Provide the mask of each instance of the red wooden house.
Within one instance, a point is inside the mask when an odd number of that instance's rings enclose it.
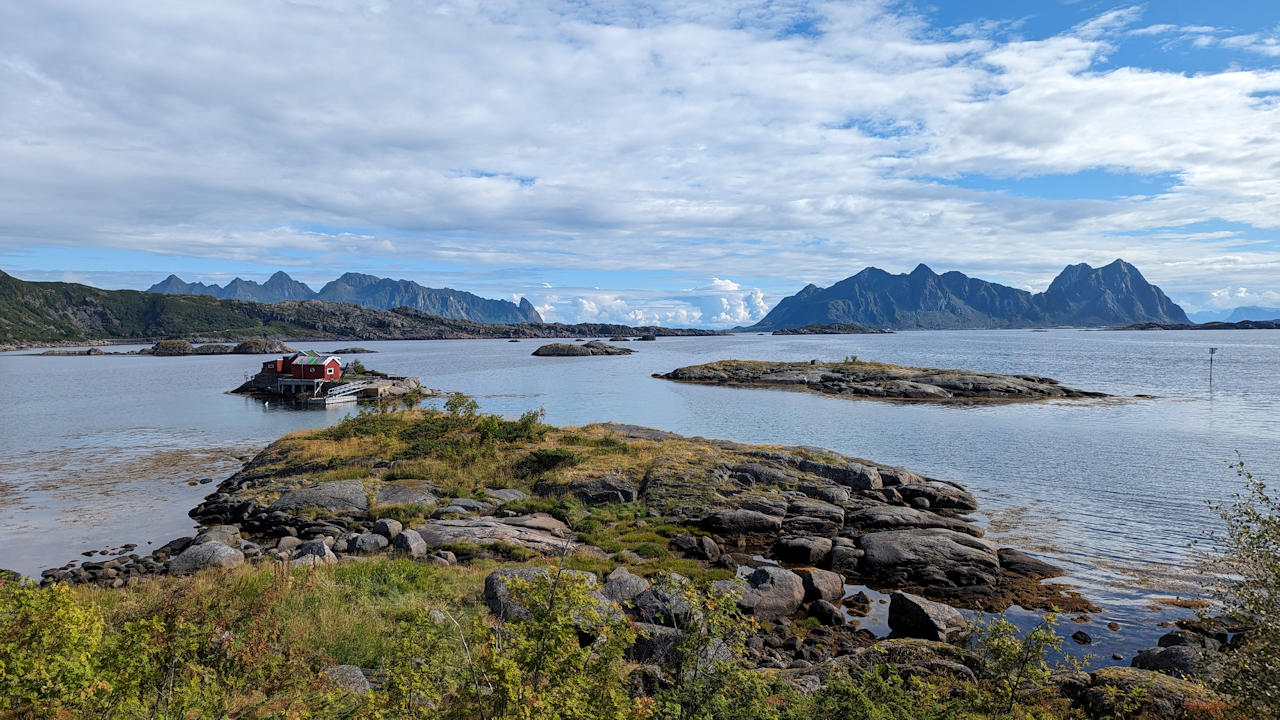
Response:
[[[262,372],[292,376],[293,379],[306,380],[322,380],[335,381],[340,379],[342,371],[340,360],[337,356],[322,356],[312,351],[306,351],[263,363]]]

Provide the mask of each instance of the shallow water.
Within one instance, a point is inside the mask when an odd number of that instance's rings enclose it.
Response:
[[[367,365],[390,373],[418,375],[428,386],[474,395],[486,411],[512,415],[540,406],[555,425],[616,421],[735,441],[817,445],[964,484],[978,496],[991,536],[1066,566],[1070,581],[1104,610],[1082,627],[1100,642],[1088,649],[1100,655],[1154,644],[1156,622],[1187,612],[1148,608],[1154,597],[1196,592],[1188,544],[1217,525],[1208,503],[1227,499],[1240,485],[1228,466],[1237,454],[1262,478],[1280,478],[1276,425],[1280,417],[1280,331],[1103,332],[1058,330],[905,332],[888,335],[672,338],[630,344],[637,354],[617,357],[531,358],[540,341],[437,341],[362,343],[381,352],[360,358]],[[11,387],[0,455],[0,565],[33,574],[77,557],[77,553],[125,543],[165,542],[193,527],[186,514],[213,486],[187,483],[229,475],[243,457],[288,431],[331,424],[352,409],[296,411],[223,394],[258,365],[258,357],[40,357],[10,352],[0,362]],[[674,383],[649,377],[679,366],[727,358],[839,360],[849,355],[899,364],[1046,375],[1076,387],[1123,396],[1154,394],[1158,399],[947,406],[852,400],[793,391],[729,388]],[[1212,392],[1208,380],[1208,347],[1218,347]],[[307,343],[320,351],[351,343]],[[1112,619],[1124,627],[1119,634],[1101,628]]]

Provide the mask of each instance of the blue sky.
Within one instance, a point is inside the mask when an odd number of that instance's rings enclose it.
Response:
[[[243,0],[209,5],[133,0],[104,4],[54,0],[0,5],[0,269],[25,279],[69,279],[106,287],[144,288],[172,272],[188,280],[264,279],[279,268],[316,287],[350,269],[497,297],[529,297],[550,320],[725,326],[754,321],[779,299],[811,282],[826,286],[871,264],[901,273],[920,263],[1040,291],[1064,265],[1126,258],[1190,311],[1280,302],[1280,12],[1259,2],[703,2],[388,2],[384,0]]]

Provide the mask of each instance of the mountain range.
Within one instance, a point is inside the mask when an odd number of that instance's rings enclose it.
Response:
[[[382,309],[409,307],[440,317],[486,323],[543,323],[543,318],[527,299],[522,298],[518,304],[510,301],[484,298],[465,291],[429,288],[408,280],[395,280],[357,273],[347,273],[323,286],[318,293],[307,285],[293,279],[283,271],[278,271],[262,284],[237,277],[225,285],[186,282],[171,274],[164,280],[150,287],[147,292],[177,295],[199,295],[264,303],[275,303],[298,300],[326,300]]]
[[[1197,323],[1216,322],[1264,321],[1275,320],[1280,320],[1280,307],[1243,306],[1228,310],[1213,310],[1194,312],[1188,314],[1192,321]]]
[[[183,338],[196,342],[238,341],[250,338],[356,340],[388,340],[478,338],[540,338],[607,337],[618,335],[714,335],[716,331],[606,324],[515,323],[497,324],[442,317],[404,306],[389,310],[321,300],[286,301],[272,304],[188,294],[168,294],[130,290],[105,290],[74,283],[24,281],[0,271],[0,349],[7,345],[75,343],[91,340],[154,340],[164,338]]]
[[[1098,269],[1085,264],[1068,265],[1043,293],[1034,293],[974,278],[955,271],[938,274],[922,263],[909,274],[892,274],[872,266],[825,289],[809,284],[798,293],[782,300],[761,321],[745,330],[767,331],[830,323],[852,323],[873,328],[898,329],[964,329],[1069,326],[1085,327],[1126,325],[1139,322],[1189,323],[1184,311],[1155,286],[1146,281],[1135,267],[1119,259]]]

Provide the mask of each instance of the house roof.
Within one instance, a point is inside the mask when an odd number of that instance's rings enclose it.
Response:
[[[313,351],[308,351],[305,353],[298,353],[292,357],[292,363],[296,365],[326,365],[330,360],[341,364],[339,356],[322,356],[317,354]]]

